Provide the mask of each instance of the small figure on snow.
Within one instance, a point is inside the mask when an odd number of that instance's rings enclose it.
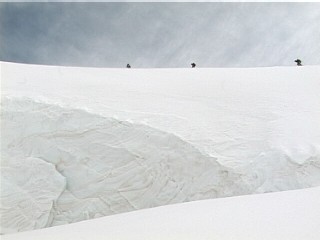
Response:
[[[196,64],[195,63],[191,63],[192,68],[195,68]]]
[[[295,59],[297,60],[293,61],[297,63],[297,66],[302,66],[301,60],[299,59]]]
[[[126,66],[127,68],[131,68],[130,64],[126,64],[128,65]]]

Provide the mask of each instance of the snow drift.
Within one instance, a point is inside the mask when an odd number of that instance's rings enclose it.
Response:
[[[3,131],[3,145],[6,150],[3,162],[4,181],[12,185],[2,187],[7,194],[3,195],[2,201],[5,217],[2,225],[7,229],[13,226],[23,230],[74,222],[90,218],[150,207],[199,199],[226,196],[230,196],[241,193],[241,185],[237,185],[237,175],[230,173],[228,169],[220,165],[214,158],[203,155],[190,144],[184,142],[175,136],[143,125],[134,124],[103,117],[79,110],[67,109],[56,106],[40,103],[25,99],[18,100],[4,99],[2,111]],[[24,196],[16,199],[22,188],[26,196],[34,199],[41,198],[43,202],[50,206],[45,217],[39,218],[37,211],[40,215],[44,210],[35,204],[27,209],[22,208],[26,204]],[[47,167],[38,167],[34,169],[36,163],[29,162],[31,157]],[[25,186],[31,182],[39,182],[43,185]],[[19,162],[6,159],[6,155],[15,157]],[[20,214],[16,206],[22,205]],[[52,174],[53,168],[57,174]],[[53,194],[56,198],[48,197]],[[15,166],[20,163],[19,169]]]
[[[320,185],[320,67],[296,67],[245,69],[102,69],[55,67],[1,63],[2,98],[1,105],[1,171],[2,183],[1,192],[2,233],[28,230],[74,222],[127,211],[195,200],[253,193],[260,193],[309,187]]]
[[[127,240],[154,239],[161,240],[175,240],[179,239],[190,240],[218,239],[229,240],[310,240],[318,240],[320,235],[319,223],[320,219],[320,187],[271,193],[206,200],[177,204],[142,210],[95,219],[72,224],[3,236],[3,240],[67,240],[71,239],[92,240],[114,239]]]

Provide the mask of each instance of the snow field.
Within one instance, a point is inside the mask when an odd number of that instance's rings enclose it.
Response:
[[[38,66],[5,63],[1,63],[1,178],[1,221],[2,234],[64,224],[119,213],[169,204],[203,199],[304,188],[320,185],[320,90],[320,67],[293,67],[245,69],[103,69]]]
[[[127,240],[154,239],[158,240],[163,239],[175,240],[182,239],[190,240],[195,239],[208,240],[212,239],[235,240],[299,240],[303,239],[310,240],[318,240],[320,235],[319,223],[320,219],[320,210],[319,206],[320,196],[320,187],[313,188],[262,194],[206,200],[171,205],[125,213],[77,223],[15,234],[10,234],[3,236],[3,240],[36,240],[40,239],[53,240],[79,239],[86,240],[114,239]]]

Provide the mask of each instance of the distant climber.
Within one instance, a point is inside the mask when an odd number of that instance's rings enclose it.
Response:
[[[191,63],[192,68],[195,68],[196,64],[195,63]]]
[[[297,66],[302,66],[302,63],[300,59],[295,59],[297,60],[293,61],[297,63]]]
[[[130,64],[126,64],[128,65],[126,66],[127,68],[131,68]]]

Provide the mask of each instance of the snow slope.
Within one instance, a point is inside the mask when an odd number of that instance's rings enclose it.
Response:
[[[41,186],[34,186],[37,190],[44,189],[48,190],[49,186],[60,180],[66,180],[66,184],[50,191],[55,192],[55,198],[46,198],[46,194],[37,192],[35,198],[42,198],[50,207],[51,215],[39,220],[35,214],[37,205],[33,208],[25,209],[19,214],[11,215],[17,210],[16,205],[24,204],[24,198],[15,199],[21,190],[5,186],[4,190],[9,193],[2,198],[5,219],[11,219],[2,223],[5,228],[16,227],[20,230],[32,229],[26,216],[32,217],[33,228],[55,225],[144,208],[199,199],[227,196],[243,193],[241,183],[237,184],[239,175],[231,173],[228,169],[217,163],[216,159],[202,154],[190,144],[184,142],[175,136],[143,125],[134,124],[103,117],[79,110],[69,109],[47,104],[39,103],[26,99],[17,100],[4,99],[2,112],[3,134],[2,143],[6,151],[2,162],[4,182],[8,182],[16,187],[22,187],[27,196],[35,194],[33,188],[26,188],[24,182],[32,182],[39,177],[34,169],[34,164],[30,165],[29,158],[34,158],[48,165],[48,169],[42,170]],[[57,176],[50,176],[46,172],[52,169],[54,165]],[[20,159],[22,165],[17,170],[16,165]],[[33,171],[34,176],[22,172]],[[13,162],[9,156],[14,156],[17,161]],[[42,180],[47,174],[46,185]],[[15,181],[18,175],[20,182]]]
[[[79,221],[117,213],[169,204],[202,199],[320,186],[320,67],[283,67],[248,69],[99,69],[26,65],[1,62],[1,210],[1,233],[7,233],[35,229]]]
[[[188,203],[178,204],[131,212],[67,225],[3,236],[3,240],[62,240],[77,239],[86,240],[115,239],[119,240],[164,239],[168,240],[179,239],[196,239],[251,240],[318,240],[320,235],[320,210],[319,206],[320,198],[320,187],[306,189],[236,197],[197,201]]]

